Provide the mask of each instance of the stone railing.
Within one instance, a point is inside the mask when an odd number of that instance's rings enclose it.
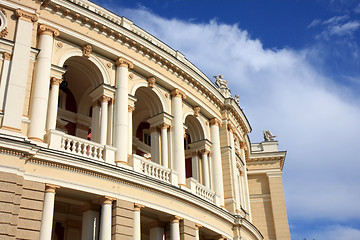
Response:
[[[217,204],[218,202],[217,196],[215,192],[201,184],[195,179],[193,178],[187,178],[187,186],[193,194],[194,194],[212,203]]]
[[[115,148],[106,145],[102,145],[94,142],[77,137],[69,135],[59,131],[54,130],[50,130],[47,136],[47,141],[49,145],[49,148],[60,150],[69,153],[79,156],[84,157],[90,158],[96,160],[114,164],[115,152]]]
[[[167,168],[164,167],[156,163],[152,162],[148,160],[143,157],[137,155],[133,155],[132,158],[133,170],[137,172],[139,172],[155,179],[177,186],[178,184],[178,177],[174,170]]]

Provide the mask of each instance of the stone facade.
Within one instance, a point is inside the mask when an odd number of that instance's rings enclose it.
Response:
[[[276,140],[267,137],[263,143],[251,144],[248,135],[252,129],[239,104],[238,97],[233,97],[222,74],[216,77],[216,85],[179,52],[172,49],[124,17],[120,17],[89,1],[59,0],[55,1],[10,0],[0,3],[0,239],[90,239],[94,240],[125,239],[168,239],[172,240],[243,239],[290,239],[281,175],[286,152],[278,151]]]

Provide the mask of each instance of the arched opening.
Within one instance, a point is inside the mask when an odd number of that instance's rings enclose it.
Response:
[[[160,129],[161,119],[160,114],[164,112],[160,99],[157,95],[151,88],[145,87],[141,87],[136,90],[135,95],[137,100],[135,104],[135,109],[132,116],[133,126],[133,131],[132,131],[135,135],[133,138],[133,154],[135,151],[136,154],[144,157],[156,163],[160,163],[160,150],[161,146],[160,141]],[[159,120],[153,118],[157,116],[159,116]]]
[[[58,109],[56,129],[64,132],[68,134],[86,139],[90,139],[91,135],[91,120],[92,110],[91,105],[93,100],[88,94],[103,82],[103,77],[98,67],[85,57],[75,56],[69,58],[65,61],[63,66],[66,70],[66,72],[63,76],[63,82],[61,82],[58,103]]]
[[[189,115],[185,118],[185,122],[186,128],[184,137],[185,159],[185,164],[186,178],[192,177],[196,179],[200,182],[202,182],[201,178],[202,174],[201,169],[201,153],[205,148],[204,143],[205,137],[203,129],[198,119],[193,115]]]

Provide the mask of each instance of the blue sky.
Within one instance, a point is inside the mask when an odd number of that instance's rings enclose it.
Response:
[[[107,1],[93,0],[97,3],[121,16],[126,17],[173,48],[181,52],[210,78],[221,73],[228,82],[233,95],[240,94],[240,103],[251,124],[253,131],[250,136],[252,142],[262,141],[262,130],[270,130],[278,136],[279,148],[288,152],[283,175],[285,196],[292,240],[314,239],[319,240],[341,239],[345,240],[360,239],[360,173],[360,158],[358,153],[360,128],[360,0],[237,0],[219,1],[203,0],[191,1],[187,0]]]

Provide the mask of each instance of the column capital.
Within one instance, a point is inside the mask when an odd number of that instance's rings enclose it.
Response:
[[[157,126],[152,126],[154,127],[150,127],[149,131],[150,133],[159,132]]]
[[[209,150],[205,149],[204,149],[200,151],[202,155],[207,155],[211,152]]]
[[[219,235],[214,238],[216,240],[226,240],[227,238],[223,235]]]
[[[122,57],[119,57],[116,61],[116,63],[115,61],[116,66],[123,67],[125,67],[129,69],[132,69],[134,66],[132,62]]]
[[[94,107],[99,106],[100,106],[99,101],[94,101],[91,106],[94,108]]]
[[[51,77],[50,79],[50,83],[51,85],[55,85],[59,86],[63,80],[64,79],[60,79],[55,77]]]
[[[170,125],[166,123],[162,123],[158,126],[162,129],[166,129],[170,128]]]
[[[111,203],[117,199],[109,196],[105,196],[103,197],[102,197],[99,199],[102,205],[107,204],[113,204]]]
[[[12,57],[11,53],[5,52],[4,51],[3,56],[4,60],[11,60],[11,56]]]
[[[218,125],[220,128],[221,124],[221,121],[217,118],[212,118],[209,122],[210,125]]]
[[[128,105],[128,112],[132,112],[136,109],[134,108],[136,107]]]
[[[60,188],[60,186],[52,184],[50,184],[46,183],[45,186],[45,191],[46,193],[50,192],[48,193],[53,193],[55,194],[56,189]]]
[[[19,19],[29,22],[37,22],[38,20],[38,16],[35,14],[26,12],[20,9],[17,9],[15,12],[15,16]]]
[[[195,223],[195,230],[197,230],[202,227],[203,227],[201,224],[197,223]]]
[[[46,24],[43,24],[39,25],[38,31],[39,35],[41,35],[45,34],[49,35],[54,38],[58,36],[60,35],[58,34],[60,34],[58,30],[52,27],[45,25]]]
[[[156,83],[156,78],[152,76],[151,76],[147,78],[148,86],[148,87],[153,88],[155,83]]]
[[[180,98],[184,99],[186,98],[186,94],[182,91],[179,89],[173,89],[175,90],[171,91],[171,96],[174,97],[182,97]]]
[[[197,106],[193,108],[194,114],[194,116],[198,117],[201,109],[199,106]]]
[[[141,208],[145,208],[145,206],[141,204],[135,203],[134,204],[134,211],[136,211],[140,212],[141,210]]]
[[[100,97],[98,101],[101,103],[102,102],[108,102],[112,99],[109,97],[104,95]]]
[[[183,219],[184,218],[182,218],[178,216],[174,216],[170,217],[169,221],[172,223],[179,223],[179,221]]]

